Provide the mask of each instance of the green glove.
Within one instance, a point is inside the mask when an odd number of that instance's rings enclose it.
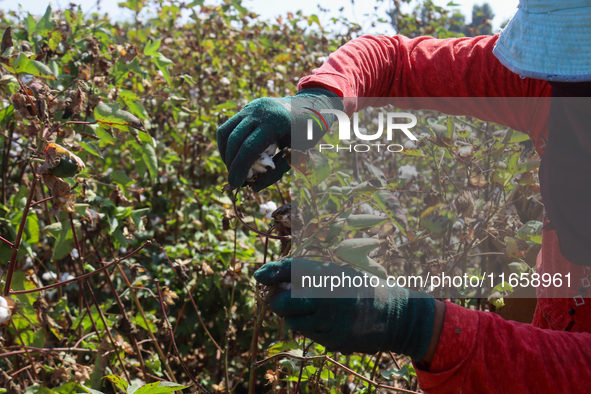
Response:
[[[308,141],[306,137],[307,120],[312,118],[309,114],[324,109],[334,109],[343,110],[342,100],[335,94],[325,89],[317,88],[301,90],[295,97],[275,98],[261,98],[253,100],[239,112],[222,125],[217,132],[218,147],[222,157],[229,171],[229,183],[231,187],[236,188],[244,185],[247,181],[249,171],[253,165],[269,147],[274,144],[280,149],[291,146],[292,141],[292,128],[302,134],[293,137],[297,137],[298,144],[296,148],[302,150],[311,148],[319,141],[327,130],[336,119],[334,114],[321,114],[327,124],[313,122],[313,139]],[[259,174],[248,182],[256,192],[278,181],[291,168],[282,154],[278,154],[273,157],[273,164],[269,163],[266,172]]]
[[[391,351],[409,356],[413,361],[421,361],[427,353],[433,331],[435,311],[435,301],[431,296],[423,292],[415,292],[399,287],[389,287],[383,279],[375,288],[369,285],[370,281],[366,279],[367,287],[362,286],[343,289],[349,298],[292,298],[292,290],[275,290],[268,299],[271,310],[284,319],[290,328],[323,345],[330,351],[337,351],[347,354],[354,352],[373,354],[379,351]],[[254,276],[257,281],[265,285],[272,286],[287,282],[292,282],[292,263],[299,276],[303,271],[307,275],[319,277],[334,276],[340,278],[351,277],[359,277],[363,280],[364,274],[351,268],[309,260],[288,258],[277,262],[269,262],[255,272]],[[306,289],[307,294],[326,294],[331,289],[314,290]]]

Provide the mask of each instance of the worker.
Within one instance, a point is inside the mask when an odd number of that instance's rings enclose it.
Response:
[[[235,188],[246,184],[249,170],[262,152],[274,143],[281,149],[292,142],[291,125],[297,123],[303,108],[343,110],[349,116],[362,109],[364,101],[355,99],[372,97],[415,98],[428,109],[437,109],[437,97],[523,97],[553,100],[541,117],[529,100],[508,101],[506,105],[488,105],[476,100],[463,106],[461,114],[502,124],[527,133],[541,157],[540,183],[545,211],[542,247],[537,259],[536,272],[570,272],[581,282],[573,284],[575,295],[569,298],[553,298],[557,293],[538,288],[538,302],[532,325],[507,321],[495,314],[467,309],[452,303],[435,300],[428,294],[395,287],[378,288],[368,297],[369,288],[358,289],[360,297],[319,299],[291,297],[290,290],[278,291],[269,298],[270,307],[294,330],[324,345],[331,351],[372,353],[387,351],[405,354],[413,360],[421,389],[428,393],[459,392],[467,393],[586,392],[591,381],[591,300],[585,297],[591,274],[591,111],[589,106],[570,105],[559,98],[591,96],[591,0],[520,0],[516,14],[500,34],[467,38],[436,39],[428,37],[410,39],[403,36],[363,36],[349,42],[330,55],[326,63],[299,81],[298,92],[293,98],[257,98],[218,129],[218,146],[229,171],[229,184]],[[255,273],[256,280],[267,286],[291,281],[291,265],[295,262],[321,275],[360,276],[360,271],[330,263],[288,258],[266,264]],[[256,192],[279,180],[290,167],[278,154],[274,159],[274,167],[248,181]],[[325,119],[330,123],[335,121],[329,114]]]

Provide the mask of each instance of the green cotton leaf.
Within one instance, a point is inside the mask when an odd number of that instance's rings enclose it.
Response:
[[[97,122],[106,127],[113,127],[125,131],[130,131],[129,127],[140,130],[145,130],[140,120],[134,115],[126,111],[119,109],[119,104],[109,104],[101,103],[94,108],[94,116]]]
[[[187,388],[191,386],[186,386],[171,382],[163,381],[147,384],[139,388],[135,392],[135,394],[157,394],[168,393],[174,391],[180,391]],[[131,394],[128,390],[128,394]]]
[[[307,18],[308,22],[309,27],[310,26],[315,22],[322,31],[322,27],[319,18],[316,14],[312,14]]]
[[[406,148],[401,152],[406,156],[417,157],[421,157],[423,156],[423,152],[422,149],[416,149],[412,148],[408,149]]]
[[[307,381],[313,378],[316,373],[317,369],[316,367],[312,366],[306,366],[302,371],[301,377],[301,381]],[[290,376],[285,380],[290,381],[300,381],[299,373],[295,375]]]
[[[368,214],[351,214],[347,219],[347,223],[349,228],[354,229],[361,229],[374,227],[383,224],[389,218],[380,216]]]
[[[29,59],[25,54],[21,52],[17,57],[11,57],[8,62],[8,64],[2,63],[3,66],[10,72],[14,74],[28,74],[47,79],[56,80],[56,77],[48,66],[38,61]]]
[[[27,330],[21,333],[15,338],[15,342],[20,345],[24,346],[28,346],[37,348],[41,348],[45,347],[46,339],[47,341],[45,330],[38,330],[35,332],[31,330]]]
[[[143,51],[146,56],[156,56],[160,53],[157,52],[161,44],[161,40],[155,41],[157,42],[152,42],[150,39],[146,44]]]
[[[153,60],[158,69],[162,72],[168,84],[171,85],[172,83],[170,75],[168,71],[168,67],[174,65],[174,62],[167,58],[162,54],[158,50],[161,44],[161,39],[153,43],[150,39],[146,44],[144,48],[144,55],[153,57]]]
[[[272,344],[271,345],[268,349],[268,355],[269,357],[283,352],[287,352],[291,350],[298,349],[299,345],[298,344],[295,340],[290,340],[286,341],[279,341]]]
[[[113,182],[118,184],[120,185],[122,189],[124,189],[132,184],[133,184],[134,180],[127,175],[124,171],[116,170],[118,171],[113,171],[113,173],[111,173],[111,178]]]
[[[14,107],[11,103],[9,106],[0,111],[0,124],[4,124],[6,123],[14,118]]]
[[[172,83],[170,75],[168,69],[168,67],[174,65],[174,62],[164,56],[164,55],[160,54],[159,56],[154,59],[154,61],[157,67],[163,74],[168,84],[171,85]]]
[[[241,15],[245,15],[248,14],[248,10],[244,7],[241,4],[241,0],[232,0],[231,2],[234,7],[238,10]]]
[[[508,140],[507,143],[517,143],[526,141],[530,139],[528,135],[524,133],[517,131],[513,131]]]
[[[146,72],[140,67],[138,57],[135,57],[129,64],[123,60],[119,59],[111,70],[110,74],[115,78],[114,85],[115,85],[120,87],[131,71],[142,78],[147,78],[148,76]]]
[[[326,179],[330,175],[332,170],[326,157],[318,151],[314,149],[310,149],[306,153],[294,150],[291,151],[291,161],[290,165],[308,181],[311,186],[316,186]]]
[[[367,164],[367,166],[370,171],[377,179],[380,183],[382,187],[383,187],[387,186],[388,182],[388,181],[383,171],[376,167],[370,164]]]
[[[99,151],[99,148],[94,144],[89,142],[81,141],[80,140],[79,144],[83,149],[93,155],[98,157],[103,158]]]
[[[114,236],[118,244],[122,247],[127,248],[129,244],[128,240],[126,239],[123,233],[120,229],[116,229],[113,233]]]
[[[508,187],[510,184],[513,175],[509,172],[504,170],[498,169],[493,173],[492,178],[492,182],[497,184],[504,188]]]
[[[156,181],[155,180],[158,174],[158,161],[156,153],[154,148],[152,144],[143,144],[142,159],[146,166],[152,181]]]
[[[78,25],[78,19],[76,14],[69,10],[66,10],[65,12],[65,16],[67,21],[70,26],[70,27],[74,27]]]
[[[121,98],[125,104],[130,110],[130,111],[141,119],[148,119],[149,115],[143,105],[141,104],[140,99],[135,93],[127,90],[120,90],[119,94]]]
[[[380,246],[384,242],[373,238],[356,238],[354,239],[348,239],[342,242],[333,252],[338,258],[361,270],[371,273],[381,278],[385,278],[387,274],[384,268],[374,260],[368,257],[367,254]]]
[[[52,18],[52,12],[51,5],[48,6],[44,15],[37,23],[35,29],[35,33],[45,37],[47,36],[49,32],[53,31],[55,27],[55,23]]]
[[[28,279],[25,272],[18,270],[14,272],[13,279],[11,285],[11,289],[16,291],[36,289],[37,287],[34,282]],[[19,308],[21,310],[21,314],[25,312],[21,309],[26,306],[32,307],[34,303],[38,300],[39,296],[39,292],[30,293],[15,295],[21,305]],[[33,320],[30,322],[34,324],[38,321],[36,314],[36,312],[33,308],[32,312]]]
[[[426,209],[421,215],[419,225],[424,228],[428,229],[432,235],[440,235],[448,231],[453,225],[456,219],[456,215],[454,211],[450,210],[448,205],[441,203]]]
[[[320,375],[321,379],[325,380],[334,379],[335,377],[334,373],[328,369],[323,369]]]
[[[25,230],[26,236],[26,240],[29,244],[33,244],[39,242],[40,232],[39,221],[37,215],[33,212],[30,211],[27,218]]]
[[[115,386],[123,391],[127,391],[128,385],[127,381],[124,379],[116,375],[107,375],[103,378],[112,382]]]
[[[456,132],[456,135],[461,138],[467,138],[471,135],[472,131],[471,127],[467,125],[461,125]]]
[[[25,26],[29,40],[30,41],[32,41],[32,37],[35,32],[36,24],[35,18],[29,13],[28,13],[26,18],[25,19]]]
[[[448,116],[447,119],[447,136],[448,138],[452,138],[454,132],[455,124],[453,118],[450,116]]]
[[[405,237],[407,235],[408,221],[406,215],[398,198],[392,192],[385,190],[380,190],[373,194],[373,199],[382,210],[396,226]]]
[[[70,226],[67,226],[60,231],[55,242],[53,251],[52,260],[58,260],[63,258],[67,256],[71,252],[74,247],[74,239],[72,230]]]
[[[225,109],[233,109],[237,107],[237,103],[236,102],[232,100],[229,100],[221,104],[219,104],[214,107],[214,111],[219,111]]]
[[[62,33],[58,31],[53,31],[51,34],[49,41],[49,46],[52,51],[56,50],[59,43],[63,40]]]
[[[63,226],[61,222],[55,222],[57,223],[53,223],[50,225],[45,226],[42,231],[45,232],[49,232],[52,236],[57,237],[62,230]]]
[[[406,365],[399,369],[394,368],[382,371],[381,374],[386,380],[395,380],[401,378],[405,379],[410,385],[410,373],[409,369],[407,365]]]
[[[109,133],[106,129],[101,126],[98,126],[96,130],[97,137],[101,138],[100,139],[99,144],[100,148],[105,147],[109,144],[114,145],[116,145],[116,139],[112,136]]]
[[[537,244],[542,244],[542,234],[543,224],[542,222],[533,220],[534,221],[529,221],[516,232],[517,239],[533,242]]]
[[[118,226],[118,222],[117,218],[113,217],[109,217],[109,229],[108,231],[110,236],[116,230]]]

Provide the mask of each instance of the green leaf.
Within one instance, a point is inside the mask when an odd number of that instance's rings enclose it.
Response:
[[[421,215],[419,224],[420,226],[429,230],[432,236],[440,235],[448,231],[453,225],[456,219],[456,214],[445,204],[441,203],[426,209]]]
[[[28,13],[26,18],[25,19],[25,25],[29,39],[29,41],[32,41],[33,35],[35,33],[36,23],[35,18],[29,13]]]
[[[124,379],[116,375],[107,375],[103,378],[112,382],[115,386],[123,391],[127,391],[128,385],[127,381]]]
[[[55,23],[52,18],[52,12],[51,5],[48,6],[44,15],[38,22],[35,29],[35,33],[45,37],[47,36],[49,32],[53,31],[55,27]]]
[[[119,104],[110,104],[100,103],[94,110],[94,118],[102,125],[109,127],[113,127],[125,131],[130,131],[128,126],[139,130],[144,130],[141,120],[129,112],[119,109]]]
[[[287,352],[291,350],[298,349],[299,345],[298,344],[295,340],[290,340],[288,341],[279,341],[272,344],[271,345],[268,349],[268,356],[273,356],[280,353],[285,352]]]
[[[12,104],[0,111],[0,124],[2,124],[6,123],[14,118],[14,107]]]
[[[157,67],[163,74],[168,84],[171,85],[172,83],[168,69],[169,66],[174,65],[174,62],[173,62],[158,51],[161,44],[161,40],[152,43],[150,39],[146,44],[144,48],[144,53],[145,55],[153,57],[153,60]]]
[[[454,132],[455,124],[453,118],[450,116],[448,116],[447,119],[447,136],[448,138],[452,138]]]
[[[314,149],[310,149],[305,153],[293,150],[291,152],[291,166],[299,173],[307,179],[311,186],[316,186],[326,179],[331,174],[331,168],[326,157],[318,151]]]
[[[408,384],[410,384],[410,373],[409,369],[407,365],[406,365],[399,369],[394,368],[386,370],[381,372],[382,377],[383,377],[388,380],[395,380],[399,378],[402,378],[407,381]]]
[[[539,221],[529,221],[519,229],[516,233],[517,238],[523,240],[533,242],[537,244],[542,244],[542,235],[543,223]]]
[[[187,388],[191,386],[186,386],[171,382],[163,381],[147,384],[141,387],[135,391],[135,394],[155,394],[168,393],[174,391],[180,391]]]
[[[78,19],[76,14],[69,10],[66,10],[65,12],[65,16],[67,21],[70,26],[70,27],[74,27],[78,25]]]
[[[373,274],[384,279],[387,273],[384,268],[374,260],[368,257],[367,254],[381,245],[382,241],[372,238],[356,238],[344,240],[333,252],[339,258],[355,267]]]
[[[321,26],[319,18],[316,14],[312,14],[307,18],[308,20],[308,25],[310,26],[313,24],[311,23],[316,23],[321,30],[322,30],[322,26]]]
[[[32,75],[47,79],[56,80],[56,77],[48,66],[38,61],[34,60],[30,60],[25,54],[21,52],[16,58],[12,57],[9,59],[8,64],[2,63],[3,66],[10,72],[14,74],[19,74],[23,73]]]
[[[232,100],[229,100],[221,104],[216,105],[214,108],[215,111],[219,111],[225,109],[233,109],[237,107],[237,103],[236,102]]]
[[[116,141],[114,137],[109,134],[102,126],[99,126],[96,130],[97,137],[101,138],[100,139],[99,146],[104,147],[108,145],[108,144],[115,145]]]
[[[74,247],[74,239],[72,230],[70,226],[65,226],[59,233],[55,243],[53,251],[52,260],[58,260],[63,258],[69,254]]]
[[[136,94],[130,91],[126,90],[120,90],[120,96],[123,101],[133,114],[137,115],[140,119],[148,119],[149,115],[143,105],[141,104],[140,99]]]
[[[169,86],[170,85],[172,84],[171,78],[168,69],[168,67],[174,65],[174,62],[164,56],[164,55],[161,54],[153,60],[159,70],[162,72]]]
[[[102,158],[102,156],[99,151],[99,148],[94,144],[89,142],[81,141],[80,140],[79,144],[82,148],[91,154],[98,157]]]
[[[27,218],[25,231],[27,236],[26,240],[29,244],[33,244],[39,242],[40,230],[38,217],[35,213],[30,211]]]
[[[152,144],[143,144],[142,158],[148,170],[151,179],[154,182],[158,174],[158,161],[155,150]]]
[[[158,50],[161,44],[161,40],[155,41],[157,42],[152,42],[150,39],[146,44],[143,51],[145,55],[150,56],[155,56],[159,55]]]
[[[373,198],[377,204],[396,226],[405,237],[407,234],[408,223],[406,215],[398,198],[392,192],[385,190],[380,190],[373,194]]]
[[[371,228],[383,224],[389,218],[381,216],[366,214],[351,214],[347,219],[347,223],[349,228],[356,229]]]
[[[499,169],[496,169],[492,176],[492,182],[497,184],[504,188],[508,187],[510,184],[512,177],[512,176],[511,172]]]
[[[124,171],[117,170],[112,172],[111,177],[112,181],[118,184],[124,189],[135,181],[127,175]]]

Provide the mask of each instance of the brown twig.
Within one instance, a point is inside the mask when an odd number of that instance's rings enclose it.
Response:
[[[213,338],[202,319],[201,315],[193,298],[189,289],[184,281],[175,268],[168,255],[162,246],[156,242],[156,244],[159,248],[164,254],[169,264],[173,270],[176,274],[178,278],[187,292],[187,293],[196,312],[198,318],[203,328],[215,346],[218,350],[223,351],[219,345]]]
[[[11,247],[11,248],[14,247],[14,244],[11,242],[0,236],[0,241],[5,243]]]
[[[242,224],[250,230],[256,233],[257,234],[268,238],[280,240],[286,240],[292,238],[289,236],[278,236],[262,232],[245,223],[240,215],[236,206],[236,198],[238,194],[239,190],[238,188],[232,200],[234,211],[236,216]]]
[[[28,214],[32,201],[35,191],[37,183],[37,178],[33,176],[33,180],[28,195],[26,204],[24,208],[18,231],[17,236],[14,243],[12,247],[12,252],[4,288],[3,292],[4,296],[8,296],[10,293],[10,288],[15,268],[22,237],[25,227]]]
[[[116,265],[139,252],[147,246],[151,244],[150,239],[141,246],[127,255],[110,263],[106,264],[92,272],[86,273],[76,277],[76,278],[42,287],[33,289],[16,291],[11,291],[8,295],[17,294],[25,294],[29,293],[38,292],[65,285],[82,280],[97,274],[110,268]]]
[[[129,384],[131,384],[130,376],[121,357],[120,353],[121,349],[111,334],[109,327],[100,304],[97,300],[91,287],[87,279],[83,279],[82,281],[78,282],[80,287],[80,291],[84,299],[86,299],[81,282],[85,285],[97,309],[100,318],[103,323],[107,335],[114,349],[116,349],[116,356]],[[68,215],[72,230],[76,248],[78,251],[78,260],[80,264],[80,268],[84,273],[83,252],[80,246],[72,214],[68,212]],[[74,268],[76,276],[79,276],[78,271],[74,262],[72,262],[72,267]],[[90,310],[87,305],[89,312],[89,316],[91,315]]]
[[[172,344],[176,354],[184,370],[187,375],[196,386],[205,393],[210,394],[193,376],[186,365],[178,349],[174,336],[172,332],[170,323],[167,316],[162,295],[162,292],[159,283],[159,281],[156,277],[155,281],[158,293],[161,309],[166,325],[167,329],[170,330]]]
[[[45,198],[41,200],[35,202],[31,204],[31,207],[33,207],[37,205],[41,204],[52,199],[53,197],[51,196],[46,198]]]

